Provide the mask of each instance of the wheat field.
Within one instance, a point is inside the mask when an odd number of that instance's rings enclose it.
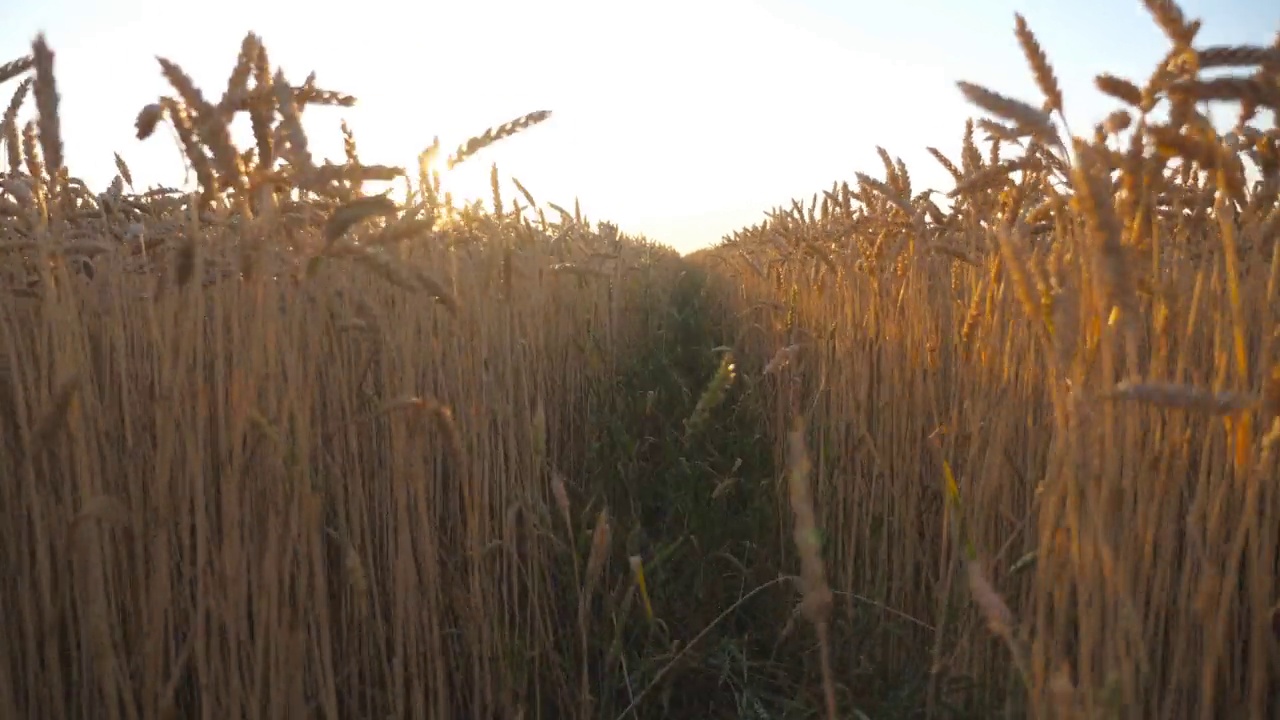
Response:
[[[365,163],[344,124],[345,162],[316,162],[300,119],[304,112],[332,117],[356,98],[284,77],[255,33],[246,35],[222,96],[211,100],[172,59],[158,63],[173,92],[140,110],[134,133],[152,143],[162,124],[174,133],[198,182],[194,189],[136,188],[123,158],[109,188],[92,191],[64,166],[53,50],[40,35],[28,55],[0,67],[10,97],[0,134],[0,718],[1065,718],[1280,718],[1280,345],[1280,48],[1197,44],[1199,25],[1170,0],[1143,0],[1170,47],[1148,79],[1097,76],[1116,109],[1082,137],[1070,134],[1052,62],[1021,15],[1014,34],[1042,97],[1022,100],[962,79],[956,88],[980,113],[965,126],[960,159],[929,151],[956,181],[948,192],[913,187],[907,167],[882,147],[883,179],[860,173],[689,256],[533,195],[494,166],[490,201],[456,203],[432,168],[460,164],[553,115],[540,110],[484,132],[447,155],[437,142],[409,169]],[[230,125],[247,118],[253,142],[237,146]]]

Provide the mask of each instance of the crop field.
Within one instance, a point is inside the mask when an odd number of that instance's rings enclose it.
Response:
[[[501,156],[502,140],[555,116],[540,110],[484,132],[456,149],[429,146],[414,169],[368,164],[338,113],[357,100],[274,67],[263,38],[247,33],[224,89],[197,89],[175,57],[158,62],[172,92],[139,110],[135,134],[153,143],[176,137],[199,184],[191,189],[135,188],[125,160],[110,187],[91,189],[64,165],[54,54],[43,36],[0,72],[8,102],[0,138],[0,718],[170,719],[185,718],[903,719],[910,718],[1280,718],[1280,46],[1207,46],[1173,0],[1143,0],[1170,45],[1148,78],[1096,77],[1115,111],[1073,136],[1051,60],[1022,16],[1014,18],[1017,45],[1042,97],[1020,98],[956,77],[974,111],[957,158],[929,151],[956,181],[947,191],[914,187],[907,166],[882,148],[883,167],[839,182],[689,255],[531,193],[493,166],[491,200],[463,204],[446,193],[435,168]],[[304,112],[333,118],[345,141],[345,162],[316,162],[300,119]],[[231,125],[250,127],[251,141],[237,145]]]

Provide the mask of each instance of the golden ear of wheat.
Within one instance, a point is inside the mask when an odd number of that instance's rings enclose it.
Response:
[[[451,169],[463,162],[483,149],[503,139],[516,134],[548,119],[551,115],[550,111],[543,110],[534,112],[487,130],[481,135],[471,138],[457,148],[447,161],[447,167]]]
[[[382,195],[377,195],[357,198],[347,202],[335,209],[325,226],[324,233],[325,240],[331,243],[343,235],[346,231],[357,223],[370,217],[381,216],[385,217],[394,215],[399,209],[391,199]]]
[[[39,135],[46,169],[51,179],[57,177],[64,167],[63,148],[58,110],[59,99],[53,67],[54,54],[47,44],[43,34],[39,34],[33,44],[33,61],[35,72],[34,94],[38,113]]]
[[[1063,96],[1056,77],[1045,53],[1021,13],[1015,13],[1015,34],[1033,73],[1037,85],[1046,98],[1043,108],[1045,112],[1063,112]]]
[[[0,136],[5,142],[9,172],[15,176],[19,173],[22,161],[20,135],[17,122],[17,115],[34,81],[33,78],[26,78],[17,87],[3,116],[3,123],[0,127]]]
[[[1049,114],[1024,102],[997,93],[975,84],[959,80],[957,84],[967,100],[988,112],[1014,123],[1016,127],[1027,132],[1044,143],[1052,145],[1061,145],[1061,140]]]
[[[0,65],[0,84],[5,82],[31,70],[34,66],[34,58],[29,55],[1,64]]]

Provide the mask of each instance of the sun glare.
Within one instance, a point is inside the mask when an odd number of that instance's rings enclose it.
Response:
[[[500,186],[500,191],[504,198],[517,192],[508,173],[504,172],[499,153],[490,154],[483,152],[476,156],[469,157],[450,168],[449,162],[459,146],[468,140],[470,136],[457,138],[441,138],[434,150],[425,150],[413,155],[411,161],[406,164],[406,171],[410,173],[416,187],[423,170],[430,177],[438,177],[442,198],[447,194],[455,206],[470,204],[478,200],[487,203],[492,199],[492,187],[491,174],[496,163]],[[499,141],[498,146],[505,142]]]

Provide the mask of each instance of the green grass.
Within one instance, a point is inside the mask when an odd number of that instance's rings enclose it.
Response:
[[[784,490],[777,486],[782,472],[768,428],[769,401],[760,367],[740,368],[730,348],[743,329],[734,323],[720,322],[704,269],[689,267],[669,296],[653,299],[651,343],[620,366],[614,382],[591,399],[591,438],[583,483],[573,498],[579,558],[589,552],[592,516],[606,505],[613,521],[613,569],[617,592],[594,604],[594,627],[614,628],[613,634],[593,637],[589,661],[600,717],[619,717],[648,686],[654,687],[634,705],[640,718],[808,718],[821,716],[821,679],[813,630],[794,613],[800,597],[791,576],[799,568],[792,548]],[[905,671],[881,665],[873,659],[877,644],[908,634],[910,623],[867,599],[840,597],[834,625],[841,704],[861,716],[887,719],[922,717],[930,676],[927,653]],[[990,718],[968,678],[940,678],[939,718]],[[641,555],[654,616],[649,621],[637,596],[630,605],[619,601],[632,579],[621,576],[629,554]],[[562,615],[571,612],[572,593],[564,593]],[[563,577],[572,571],[565,551]]]

